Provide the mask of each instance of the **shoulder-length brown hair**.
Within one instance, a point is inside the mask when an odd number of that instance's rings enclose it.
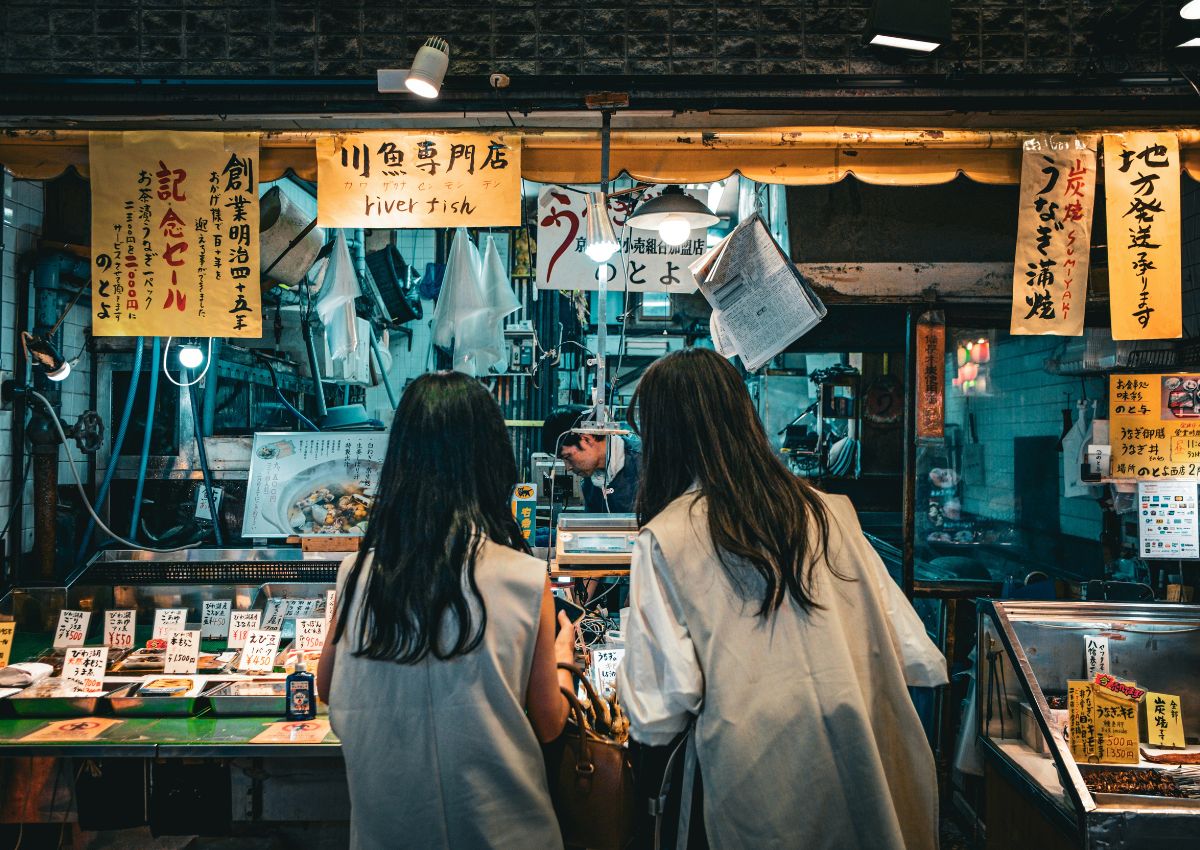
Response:
[[[712,350],[695,348],[669,354],[646,371],[631,402],[629,419],[642,438],[641,478],[636,507],[640,526],[647,523],[696,483],[707,503],[708,527],[718,557],[734,584],[743,588],[746,568],[754,569],[766,585],[757,614],[764,617],[778,609],[789,595],[803,610],[818,606],[812,594],[812,572],[818,559],[824,563],[830,525],[823,503],[808,484],[790,472],[772,449],[737,369]]]

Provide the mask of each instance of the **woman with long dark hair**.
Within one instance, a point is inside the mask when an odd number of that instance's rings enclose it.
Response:
[[[772,449],[738,372],[710,350],[692,349],[668,355],[646,371],[634,396],[630,418],[642,437],[643,467],[637,508],[642,529],[633,556],[629,621],[618,689],[631,721],[631,736],[642,745],[666,745],[687,729],[683,801],[692,801],[696,781],[702,788],[702,818],[683,806],[678,847],[695,846],[700,827],[712,848],[929,848],[937,844],[937,786],[933,758],[905,684],[938,685],[946,682],[945,663],[860,529],[848,499],[823,495],[789,472]]]
[[[568,712],[559,684],[572,685],[568,674],[556,672],[556,660],[571,661],[575,631],[563,615],[555,638],[555,612],[543,563],[531,557],[511,512],[510,497],[518,475],[503,417],[493,398],[477,381],[457,372],[422,375],[407,389],[396,412],[369,525],[359,553],[346,559],[338,573],[338,614],[322,654],[318,684],[341,742],[351,794],[351,847],[561,848],[560,834],[550,800],[539,742],[558,737]]]

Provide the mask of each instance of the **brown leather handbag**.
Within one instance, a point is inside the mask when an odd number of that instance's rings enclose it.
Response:
[[[592,850],[622,850],[630,845],[633,836],[634,794],[632,767],[627,748],[623,745],[597,733],[589,719],[588,712],[570,689],[560,688],[571,708],[567,727],[560,739],[562,750],[555,775],[552,765],[550,779],[551,791],[565,844],[570,847],[583,847]],[[570,670],[586,690],[593,706],[598,705],[598,698],[590,682],[576,666],[560,664],[561,668]]]

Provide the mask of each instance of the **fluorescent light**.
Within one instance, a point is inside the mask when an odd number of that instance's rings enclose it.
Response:
[[[870,43],[874,45],[924,52],[930,52],[940,47],[940,43],[896,36],[877,34],[871,38]]]
[[[1200,20],[1200,0],[1191,0],[1180,9],[1179,13],[1180,17],[1189,20]],[[1189,43],[1179,46],[1198,46],[1189,42]]]

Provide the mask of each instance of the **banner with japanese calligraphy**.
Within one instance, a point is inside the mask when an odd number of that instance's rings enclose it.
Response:
[[[1167,132],[1132,132],[1104,135],[1104,156],[1112,338],[1118,340],[1172,339],[1182,336],[1180,158],[1177,135]]]
[[[1112,478],[1146,480],[1200,480],[1200,374],[1174,373],[1170,374],[1125,374],[1110,376],[1109,407]]]
[[[93,334],[97,336],[177,336],[259,338],[262,334],[259,262],[258,136],[254,134],[150,131],[142,132],[92,132],[89,138],[93,280]]]
[[[394,130],[390,131],[366,131],[316,139],[318,183],[318,224],[322,227],[345,228],[415,228],[513,226],[521,225],[521,137],[483,133]]]
[[[603,266],[586,256],[587,192],[596,188],[547,185],[539,191],[537,213],[537,288],[552,290],[597,290],[602,267],[607,275],[607,287],[612,290],[691,293],[697,290],[697,282],[688,267],[707,251],[707,229],[695,229],[681,245],[670,245],[660,239],[657,230],[634,229],[626,224],[634,208],[659,195],[664,187],[653,187],[640,195],[630,194],[608,198],[608,211],[613,230],[620,243],[620,250]]]
[[[1083,332],[1097,164],[1096,150],[1081,138],[1042,137],[1025,140],[1022,158],[1021,187],[1010,330],[1013,335],[1043,335],[1080,336]]]

